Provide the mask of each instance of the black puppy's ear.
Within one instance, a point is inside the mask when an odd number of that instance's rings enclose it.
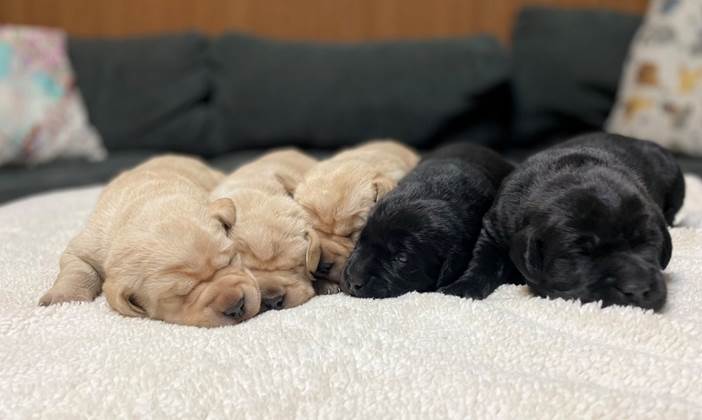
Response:
[[[541,271],[543,267],[543,244],[533,227],[527,226],[518,232],[512,239],[510,250],[510,256],[513,262],[524,275],[537,273]]]
[[[464,272],[467,267],[466,260],[462,247],[458,246],[453,246],[449,251],[441,267],[436,285],[437,289],[445,286],[453,282]]]
[[[660,226],[661,232],[663,236],[663,242],[661,246],[660,255],[659,259],[660,263],[661,269],[665,269],[669,263],[672,256],[672,240],[665,221],[661,221]]]

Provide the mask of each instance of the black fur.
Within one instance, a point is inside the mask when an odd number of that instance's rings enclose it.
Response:
[[[685,186],[681,170],[670,153],[654,143],[605,133],[597,133],[577,137],[567,142],[532,156],[506,178],[492,208],[485,216],[483,229],[477,242],[469,269],[460,280],[442,289],[444,293],[482,299],[503,283],[526,281],[530,289],[539,296],[579,299],[583,302],[602,301],[604,305],[632,305],[658,310],[666,301],[666,285],[661,273],[671,258],[672,246],[667,226],[671,224],[683,201]]]
[[[457,279],[465,270],[471,257],[471,252],[481,228],[483,215],[490,208],[501,180],[514,168],[494,152],[483,147],[464,143],[456,143],[438,149],[427,157],[399,183],[395,189],[380,199],[372,211],[345,268],[342,290],[357,297],[388,297],[400,295],[410,291],[432,291]]]

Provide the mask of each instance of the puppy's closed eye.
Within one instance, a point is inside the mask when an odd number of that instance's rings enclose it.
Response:
[[[407,254],[403,253],[397,253],[393,258],[393,260],[399,263],[403,263],[401,264],[407,263],[408,259],[408,258]]]
[[[144,315],[146,312],[136,295],[132,294],[128,297],[127,301],[131,309],[135,311],[135,312],[139,314]]]

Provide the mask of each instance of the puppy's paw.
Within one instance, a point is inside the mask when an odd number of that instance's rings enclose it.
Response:
[[[469,281],[458,281],[436,290],[437,292],[458,297],[476,299],[483,299],[490,294],[492,290],[487,284],[479,282]]]
[[[340,286],[336,283],[327,280],[319,279],[314,282],[314,287],[316,295],[325,295],[336,294],[341,292]]]
[[[60,303],[78,301],[92,301],[94,297],[76,290],[56,289],[52,288],[43,295],[39,301],[39,306],[47,306]]]

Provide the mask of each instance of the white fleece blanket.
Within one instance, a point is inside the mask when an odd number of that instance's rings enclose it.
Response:
[[[615,418],[702,418],[702,181],[688,176],[688,200],[679,220],[688,227],[673,228],[674,251],[669,270],[669,301],[661,315],[634,309],[531,298],[524,287],[504,286],[482,302],[434,294],[411,294],[388,300],[362,300],[340,295],[316,298],[299,308],[264,314],[242,325],[211,330],[122,317],[111,311],[102,297],[91,303],[38,307],[35,303],[57,274],[58,258],[69,238],[79,230],[98,196],[98,187],[42,195],[0,207],[0,418],[227,418]]]

